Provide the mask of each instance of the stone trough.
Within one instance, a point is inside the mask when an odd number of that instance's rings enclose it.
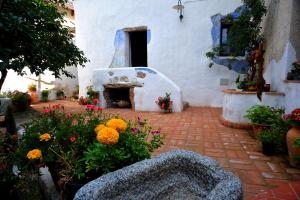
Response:
[[[243,198],[242,185],[239,178],[230,172],[226,172],[219,166],[217,162],[207,157],[189,151],[177,150],[162,154],[158,157],[151,159],[142,161],[114,172],[109,173],[98,178],[90,182],[81,188],[77,193],[74,199],[79,200],[118,199],[155,199],[159,200],[172,199],[185,199],[192,200],[197,199],[220,200],[239,200]]]

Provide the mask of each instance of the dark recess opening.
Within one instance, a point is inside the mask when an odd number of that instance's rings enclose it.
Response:
[[[130,99],[130,88],[105,88],[104,95],[107,105],[108,108],[130,108],[132,107]]]
[[[129,34],[131,50],[131,61],[132,67],[138,67],[140,66],[147,67],[147,32],[146,30],[144,31],[140,31],[128,32]]]

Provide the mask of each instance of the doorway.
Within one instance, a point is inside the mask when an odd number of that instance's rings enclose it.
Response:
[[[131,52],[130,50],[131,66],[134,67],[147,67],[147,30],[139,30],[137,31],[132,31],[128,32],[129,36],[130,46]]]

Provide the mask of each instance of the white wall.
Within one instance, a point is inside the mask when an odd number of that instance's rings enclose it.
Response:
[[[171,7],[177,4],[177,0],[116,0],[112,1],[104,0],[75,0],[76,26],[76,42],[78,46],[85,54],[91,62],[84,68],[79,70],[80,95],[86,95],[85,87],[92,84],[93,74],[95,69],[99,69],[108,68],[112,61],[115,52],[114,43],[114,38],[117,30],[129,27],[146,26],[151,32],[151,40],[148,46],[148,66],[156,69],[164,74],[172,80],[181,88],[183,95],[183,99],[188,102],[193,106],[222,106],[222,90],[226,88],[233,88],[237,74],[223,66],[214,66],[212,69],[208,68],[209,60],[205,57],[205,53],[211,48],[212,44],[211,31],[212,27],[211,16],[219,13],[223,15],[232,12],[241,4],[241,0],[217,0],[195,1],[183,1],[184,7],[184,17],[181,23],[179,19],[179,13]],[[220,87],[220,78],[225,79],[229,79],[229,85]]]
[[[37,85],[37,89],[41,91],[42,90],[46,89],[53,90],[50,95],[50,100],[52,100],[56,99],[56,93],[55,89],[57,88],[64,89],[66,97],[67,96],[72,96],[72,93],[78,83],[77,72],[77,68],[71,67],[69,67],[66,69],[76,77],[73,79],[62,76],[61,79],[57,79],[53,76],[51,72],[46,70],[40,77],[40,89],[38,85],[39,79],[39,77],[35,75],[30,73],[28,69],[25,69],[25,70],[27,74],[23,76],[18,75],[17,73],[12,70],[9,70],[8,74],[2,88],[1,92],[7,91],[10,90],[10,91],[17,90],[25,92],[28,91],[28,85],[33,84]]]
[[[285,93],[284,104],[286,113],[290,113],[293,109],[300,108],[300,83],[287,83],[283,80],[287,79],[287,74],[290,70],[293,62],[300,59],[300,37],[299,33],[300,29],[300,18],[299,14],[300,10],[300,5],[299,0],[292,0],[278,1],[268,0],[268,14],[265,20],[264,29],[266,45],[264,78],[266,79],[266,82],[271,84],[271,89],[276,91]]]

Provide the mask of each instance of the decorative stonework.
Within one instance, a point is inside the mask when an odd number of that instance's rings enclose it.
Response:
[[[129,82],[129,80],[127,76],[121,76],[120,79],[121,82]]]
[[[240,179],[230,172],[224,171],[217,162],[209,158],[190,151],[177,150],[171,152],[165,153],[155,158],[139,162],[124,168],[104,175],[95,180],[90,182],[81,188],[77,193],[74,200],[119,199],[193,199],[224,200],[224,199],[239,200],[243,199],[242,185]]]
[[[137,77],[140,78],[145,78],[146,76],[147,75],[143,72],[139,71],[137,73]]]

